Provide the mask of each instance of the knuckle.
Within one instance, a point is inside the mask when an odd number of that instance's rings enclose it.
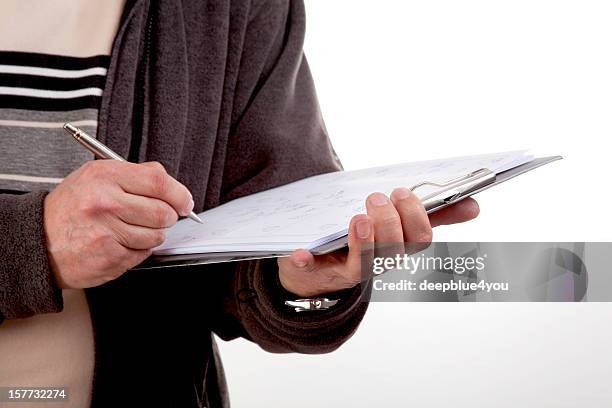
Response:
[[[151,215],[154,226],[159,227],[167,227],[173,224],[175,218],[177,218],[174,211],[164,207],[165,206],[159,206],[152,209]]]
[[[151,186],[153,194],[157,196],[161,196],[165,195],[168,190],[169,186],[169,180],[167,174],[164,172],[156,170],[151,174]]]
[[[169,227],[177,223],[179,216],[177,212],[169,206],[166,211],[167,211],[168,215],[168,222],[162,227]]]
[[[160,212],[164,213],[165,219],[165,223],[161,226],[164,227],[168,227],[174,225],[178,220],[179,215],[177,213],[170,205],[164,203],[161,205]]]
[[[115,235],[116,241],[120,243],[122,246],[126,247],[130,245],[130,244],[133,240],[131,235],[129,231],[121,228],[117,228]],[[121,254],[116,254],[119,255]]]
[[[77,212],[81,213],[87,216],[92,216],[94,215],[98,212],[97,205],[96,201],[86,197],[86,198],[79,200],[77,206]]]
[[[99,210],[98,203],[97,199],[91,196],[87,196],[80,200],[78,204],[78,211],[85,215],[85,216],[92,217],[96,215],[100,212]]]
[[[112,176],[114,173],[114,167],[112,161],[108,160],[93,160],[84,164],[82,167],[85,177],[90,178],[95,178],[96,180],[105,179]]]
[[[98,170],[100,166],[99,161],[95,160],[91,160],[82,165],[82,168],[84,172],[94,172]]]
[[[151,241],[154,247],[161,245],[162,244],[163,244],[166,238],[166,234],[164,230],[154,230],[151,235]]]
[[[114,214],[121,210],[121,204],[117,200],[108,197],[104,197],[96,193],[92,193],[85,196],[79,202],[79,210],[86,215],[91,217],[102,214],[107,213]]]
[[[402,226],[400,215],[396,214],[385,215],[381,220],[381,224],[386,228],[401,228]]]
[[[95,205],[99,211],[111,213],[115,214],[119,212],[122,208],[121,203],[117,200],[113,198],[109,197],[99,197],[96,201]]]
[[[166,170],[165,168],[160,162],[156,161],[152,161],[147,163],[147,165],[153,169],[162,173],[166,174]]]
[[[93,178],[97,179],[100,172],[99,169],[99,165],[95,162],[97,161],[89,161],[84,164],[80,169],[79,174],[80,172],[80,177],[84,179],[93,179]]]

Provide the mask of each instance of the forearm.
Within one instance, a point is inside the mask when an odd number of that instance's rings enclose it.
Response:
[[[63,305],[61,291],[55,284],[47,256],[44,228],[43,211],[46,192],[36,192],[22,195],[0,194],[0,308],[1,318],[7,319],[28,317],[35,314],[57,312],[61,310]]]

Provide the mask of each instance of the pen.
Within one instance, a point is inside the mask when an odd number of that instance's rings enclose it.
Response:
[[[126,160],[99,141],[85,132],[69,123],[65,123],[63,127],[67,132],[71,134],[73,138],[89,150],[96,156],[103,159],[108,159],[122,161],[126,161]],[[192,220],[201,224],[203,224],[202,220],[193,211],[187,216]]]

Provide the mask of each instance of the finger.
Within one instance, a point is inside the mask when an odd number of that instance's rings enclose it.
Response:
[[[296,270],[300,270],[306,272],[313,270],[315,265],[315,259],[313,255],[308,251],[304,249],[298,249],[292,253],[290,257],[287,259],[290,263],[290,268]]]
[[[116,180],[123,190],[129,193],[142,196],[159,199],[169,204],[179,215],[184,216],[188,215],[193,208],[193,202],[192,197],[187,188],[169,175],[161,164],[153,162],[138,164],[129,164],[137,167],[130,167],[131,171],[117,174]]]
[[[403,242],[403,236],[401,220],[399,214],[394,206],[387,196],[381,193],[373,193],[367,198],[366,203],[367,212],[373,222],[374,228],[374,234],[376,242],[383,243]]]
[[[346,260],[346,272],[350,280],[357,282],[368,279],[371,275],[372,270],[371,266],[373,261],[374,253],[373,247],[374,239],[374,231],[373,224],[369,216],[361,214],[353,217],[349,226],[348,241],[349,251]]]
[[[92,282],[90,278],[88,283],[82,283],[80,287],[89,287],[98,286],[110,281],[118,278],[128,270],[140,264],[150,256],[153,251],[149,249],[139,250],[128,249],[115,241],[112,251],[109,252],[113,254],[115,260],[109,259],[109,253],[108,251],[99,259],[98,264],[102,267],[103,274],[97,276]]]
[[[430,243],[432,239],[432,228],[427,214],[420,199],[410,190],[406,188],[396,188],[391,195],[391,199],[400,216],[405,242],[416,243]]]
[[[178,219],[178,214],[169,204],[161,200],[132,194],[126,193],[120,195],[119,200],[121,205],[116,214],[124,223],[139,226],[151,228],[168,228],[174,225]]]
[[[278,258],[279,272],[279,279],[284,288],[295,294],[306,297],[310,296],[312,290],[311,286],[313,281],[316,281],[316,277],[311,275],[315,273],[315,258],[309,251],[302,249],[298,249],[292,253],[289,257],[284,257]]]
[[[464,222],[471,220],[477,217],[480,211],[478,203],[473,198],[467,198],[459,202],[444,208],[430,215],[430,222],[433,227]]]
[[[400,215],[392,203],[387,196],[381,193],[374,193],[367,197],[366,204],[367,212],[372,222],[374,229],[374,239],[376,243],[376,256],[385,257],[392,257],[404,254],[404,237]]]
[[[126,248],[136,250],[143,250],[155,248],[160,245],[165,241],[166,233],[166,229],[156,229],[127,224],[118,220],[110,226],[112,227],[117,242]]]
[[[128,270],[140,264],[146,260],[152,253],[152,249],[144,249],[142,250],[130,250],[128,255],[125,259],[123,266],[126,270]]]
[[[114,278],[128,270],[138,265],[147,259],[152,253],[152,249],[144,249],[136,250],[127,248],[117,242],[117,247],[114,252],[117,257],[117,261],[110,270],[107,271],[111,278]]]

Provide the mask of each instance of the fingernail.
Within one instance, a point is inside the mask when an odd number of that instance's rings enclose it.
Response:
[[[189,214],[193,209],[195,204],[193,198],[192,200],[191,198],[190,203],[188,207],[187,214]]]
[[[361,220],[356,223],[356,229],[358,238],[362,239],[366,239],[370,236],[371,232],[371,225],[369,220],[365,219]]]
[[[397,200],[403,200],[409,197],[413,194],[413,192],[407,188],[398,188],[397,190],[396,188],[394,195]]]
[[[307,262],[305,261],[294,261],[295,266],[299,267],[297,268],[302,268],[306,266],[307,264]]]
[[[371,195],[369,200],[372,205],[375,206],[382,206],[387,205],[389,201],[388,200],[387,196],[381,193],[375,193]]]

